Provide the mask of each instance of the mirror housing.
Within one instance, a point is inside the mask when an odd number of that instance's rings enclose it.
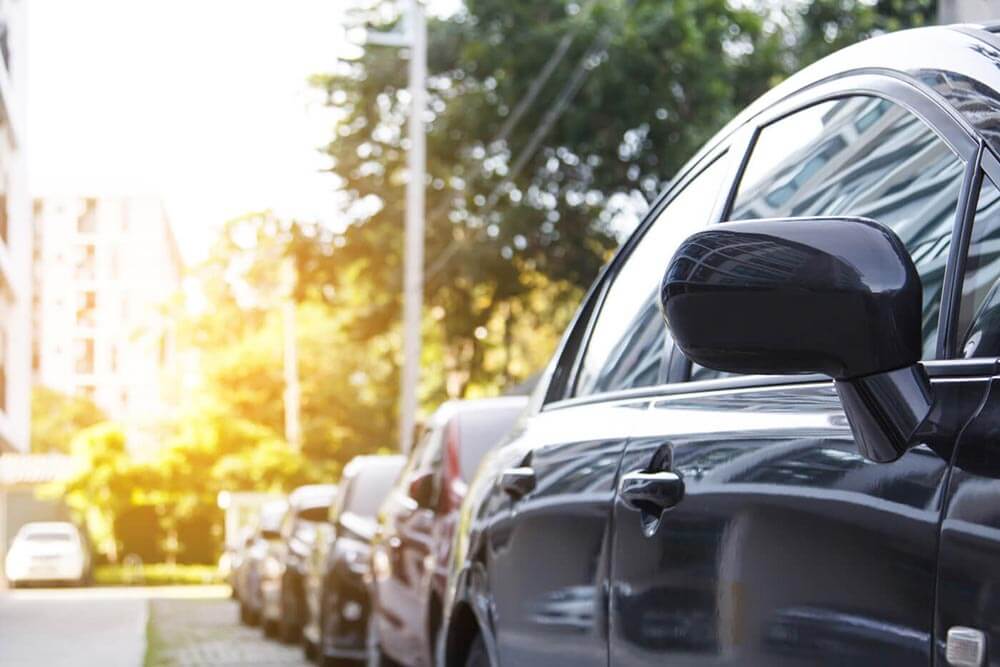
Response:
[[[429,508],[432,506],[434,491],[434,474],[431,472],[416,473],[410,481],[408,492],[409,497],[416,502],[417,506],[421,508]]]
[[[766,374],[821,373],[833,377],[860,450],[866,457],[879,462],[895,460],[911,446],[931,407],[931,386],[919,361],[922,353],[922,289],[920,278],[903,243],[891,230],[869,219],[832,217],[758,220],[717,224],[688,238],[676,252],[662,281],[660,295],[664,314],[677,345],[690,360],[708,368],[729,372]]]

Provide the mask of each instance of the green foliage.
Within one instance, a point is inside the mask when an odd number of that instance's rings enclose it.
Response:
[[[103,411],[90,399],[84,396],[67,394],[42,386],[37,386],[32,389],[31,445],[34,452],[54,452],[69,453],[71,440],[81,430],[108,419]]]
[[[148,563],[139,568],[132,568],[120,565],[100,565],[95,567],[94,581],[97,586],[115,586],[141,584],[149,586],[223,584],[222,579],[216,566],[207,564],[197,565],[174,565],[163,563]]]

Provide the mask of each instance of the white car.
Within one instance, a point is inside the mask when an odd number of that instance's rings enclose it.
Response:
[[[69,522],[32,522],[24,525],[16,535],[6,556],[5,575],[11,588],[30,583],[74,583],[80,585],[87,583],[90,577],[90,557],[85,541],[76,527]]]

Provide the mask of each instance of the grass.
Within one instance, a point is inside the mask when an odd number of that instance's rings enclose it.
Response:
[[[146,651],[143,663],[143,667],[158,667],[166,662],[165,656],[167,647],[166,642],[157,629],[154,617],[154,606],[151,602],[147,602],[148,606],[148,614],[146,628]]]
[[[95,567],[94,580],[95,584],[101,586],[116,586],[137,585],[154,586],[219,584],[223,582],[216,567],[212,565],[173,565],[158,563],[131,567],[119,565],[103,565]]]

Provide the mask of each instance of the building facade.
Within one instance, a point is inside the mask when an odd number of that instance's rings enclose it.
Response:
[[[36,383],[68,394],[83,394],[93,399],[111,418],[124,424],[131,448],[138,452],[157,448],[166,421],[170,419],[179,400],[180,372],[176,357],[176,330],[166,309],[181,287],[182,264],[172,229],[160,199],[139,197],[109,198],[51,197],[34,200],[35,242],[35,348],[32,356]]]
[[[24,121],[25,117],[25,49],[27,0],[0,0],[0,127],[0,452],[28,451],[30,438],[31,334],[31,271],[32,251],[31,212],[26,177]]]
[[[1000,0],[940,0],[938,7],[938,22],[944,24],[959,23],[987,23],[1000,21]]]

